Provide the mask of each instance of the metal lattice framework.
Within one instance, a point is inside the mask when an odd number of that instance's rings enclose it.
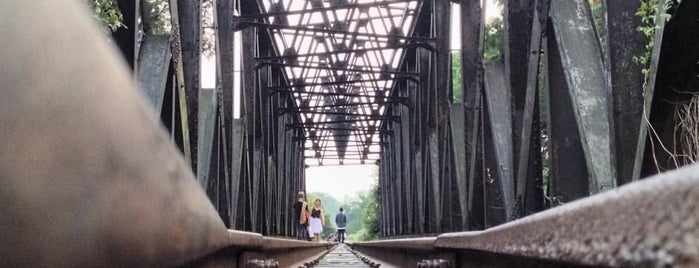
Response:
[[[314,0],[310,1],[281,1],[263,0],[263,8],[266,12],[241,16],[239,26],[253,26],[271,31],[277,51],[282,53],[278,56],[261,56],[256,58],[258,66],[271,66],[283,68],[290,83],[284,86],[267,87],[271,92],[291,92],[297,107],[283,112],[299,114],[302,123],[289,125],[289,127],[303,129],[306,139],[307,157],[316,158],[318,164],[323,164],[323,159],[333,159],[340,163],[363,163],[374,158],[379,150],[379,128],[386,112],[386,105],[396,100],[389,96],[395,80],[415,79],[416,74],[396,71],[406,47],[412,47],[426,44],[426,40],[409,38],[417,9],[418,1],[335,0],[331,1]]]
[[[641,66],[628,64],[644,50],[644,36],[635,30],[642,22],[628,17],[640,7],[638,1],[609,1],[601,7],[606,20],[593,21],[589,0],[507,0],[503,7],[502,58],[495,62],[484,62],[486,15],[482,0],[439,1],[435,0],[215,0],[217,89],[199,89],[201,38],[201,0],[168,1],[173,31],[162,35],[147,30],[150,18],[138,16],[141,1],[118,1],[128,27],[114,33],[115,40],[135,70],[136,77],[213,202],[227,226],[236,229],[285,236],[295,235],[293,213],[287,208],[297,191],[305,189],[305,170],[309,165],[378,164],[381,202],[381,236],[392,237],[489,228],[567,202],[605,191],[663,169],[670,156],[653,154],[644,118],[658,131],[657,138],[676,147],[668,114],[677,104],[652,99],[686,100],[686,94],[674,94],[673,85],[689,83],[683,77],[699,59],[690,45],[677,45],[696,36],[690,27],[672,26],[692,19],[693,2],[684,0],[665,31],[665,21],[657,21],[655,38],[674,50],[653,48],[646,87]],[[451,10],[456,3],[461,11],[460,32],[452,31]],[[462,86],[453,85],[453,62],[461,63]],[[451,51],[450,40],[461,38],[460,52]],[[685,62],[676,73],[668,62]],[[144,29],[139,43],[134,38],[138,30]],[[235,34],[240,34],[243,40],[235,42]]]

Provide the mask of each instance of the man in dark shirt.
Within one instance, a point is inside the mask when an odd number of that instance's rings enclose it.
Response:
[[[346,224],[347,222],[346,216],[343,212],[343,208],[341,206],[339,210],[341,212],[340,213],[336,215],[335,221],[336,223],[338,235],[337,238],[338,242],[343,243],[344,243],[345,239]]]
[[[299,191],[297,196],[297,200],[293,206],[296,218],[298,219],[296,231],[296,235],[297,239],[302,240],[308,240],[308,217],[309,219],[307,204],[305,200],[305,195],[303,191]]]

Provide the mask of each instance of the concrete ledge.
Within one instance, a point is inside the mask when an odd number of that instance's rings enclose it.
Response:
[[[452,233],[440,235],[435,242],[435,246],[441,249],[474,250],[487,252],[589,265],[649,267],[699,267],[699,166],[695,165],[662,174],[587,198],[552,209],[503,225],[479,232]]]
[[[0,0],[0,41],[0,140],[0,256],[0,265],[6,267],[165,267],[178,265],[210,254],[228,244],[225,226],[186,162],[135,85],[132,74],[113,45],[109,43],[84,4],[69,0],[35,1]]]

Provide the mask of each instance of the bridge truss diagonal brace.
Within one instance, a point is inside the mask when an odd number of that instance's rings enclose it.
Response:
[[[567,84],[569,89],[576,121],[581,134],[581,140],[590,176],[589,193],[596,193],[616,187],[615,171],[612,161],[612,146],[610,106],[600,44],[590,17],[586,1],[581,0],[573,1],[551,1],[551,18]]]
[[[142,44],[138,52],[136,76],[138,83],[152,105],[154,110],[157,114],[161,113],[163,103],[170,64],[172,54],[170,41],[171,35],[157,35],[147,32],[143,38]]]
[[[512,131],[512,120],[511,113],[510,92],[508,84],[506,81],[504,66],[500,65],[494,66],[486,66],[485,75],[485,101],[488,112],[491,131],[495,158],[495,164],[493,172],[500,179],[500,194],[502,198],[500,201],[504,208],[505,218],[509,222],[514,206],[514,183],[513,160],[513,147],[511,135]]]

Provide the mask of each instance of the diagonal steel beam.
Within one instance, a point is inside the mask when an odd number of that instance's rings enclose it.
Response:
[[[418,76],[421,74],[415,73],[411,73],[394,71],[380,70],[357,68],[345,68],[335,67],[321,66],[303,65],[289,64],[278,62],[265,62],[257,65],[257,68],[263,67],[267,65],[278,66],[282,67],[295,68],[314,69],[323,70],[340,71],[357,73],[378,74],[398,75],[411,76]],[[361,67],[373,68],[377,68],[370,66],[363,66]]]
[[[351,116],[362,116],[370,118],[387,118],[387,116],[383,116],[378,114],[362,114],[356,113],[340,112],[328,111],[306,110],[283,110],[285,111],[281,111],[281,113],[292,113],[313,114],[330,115]],[[394,118],[396,117],[392,117],[390,118]]]
[[[387,100],[389,101],[377,102],[358,102],[354,103],[336,104],[321,105],[309,106],[305,106],[297,110],[301,111],[308,109],[309,110],[327,108],[345,107],[360,106],[368,106],[375,105],[384,106],[392,104],[405,104],[405,102],[403,101],[397,101]]]
[[[328,82],[306,83],[289,85],[269,86],[264,88],[269,89],[282,89],[302,87],[323,86],[343,85],[347,85],[359,83],[366,83],[384,81],[392,81],[405,80],[409,80],[417,82],[416,78],[409,76],[397,76],[399,77],[391,78],[368,79],[364,79],[341,81]],[[322,79],[324,77],[317,77]]]
[[[400,97],[392,97],[373,95],[356,94],[348,93],[341,93],[319,92],[302,92],[287,90],[276,90],[274,91],[281,92],[286,92],[296,94],[316,95],[321,96],[339,96],[352,97],[375,98],[379,98],[387,100],[395,100],[399,101],[402,100],[406,100],[406,98]]]
[[[405,49],[410,48],[421,47],[425,48],[429,50],[434,50],[433,46],[427,43],[417,42],[398,45],[390,45],[381,47],[363,48],[350,49],[336,50],[324,52],[309,53],[297,54],[291,54],[280,56],[257,57],[256,60],[262,61],[266,61],[283,60],[293,58],[320,57],[328,55],[343,54],[362,53],[367,52],[388,50],[395,49]]]
[[[320,28],[312,28],[300,26],[289,26],[265,23],[244,21],[240,21],[233,25],[235,29],[239,29],[247,27],[253,27],[270,29],[281,30],[289,30],[298,31],[313,32],[331,34],[339,34],[349,36],[363,36],[371,38],[375,38],[398,39],[406,41],[434,41],[434,39],[427,37],[405,36],[400,35],[380,34],[376,34],[357,32],[353,32]]]
[[[602,52],[594,26],[588,16],[589,9],[588,4],[585,0],[577,0],[575,1],[552,1],[550,9],[554,32],[563,65],[564,74],[569,88],[575,116],[579,130],[590,177],[590,193],[596,193],[616,187],[615,174],[612,157],[611,116],[609,109],[605,71],[602,62]]]
[[[384,116],[380,118],[362,119],[357,119],[341,120],[331,121],[313,122],[309,122],[292,124],[288,124],[286,125],[294,127],[299,126],[307,126],[324,125],[328,125],[346,123],[367,122],[374,122],[384,120],[398,120],[399,117],[385,116]]]

